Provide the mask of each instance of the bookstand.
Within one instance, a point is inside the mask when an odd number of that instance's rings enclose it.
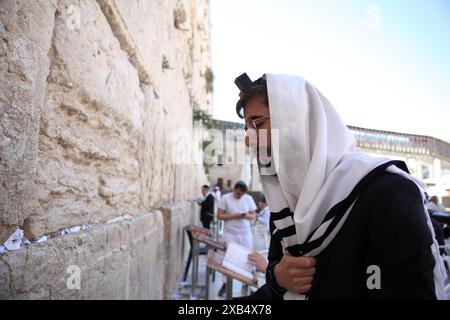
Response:
[[[199,247],[199,243],[198,239],[205,237],[210,235],[210,230],[194,225],[188,225],[184,228],[186,231],[191,247],[184,273],[182,286],[185,288],[191,288],[190,299],[197,299],[197,293],[198,289],[204,290],[205,286],[203,285],[198,285],[198,278],[199,258],[200,252]],[[191,262],[192,259],[191,283],[186,283],[186,281]]]
[[[222,266],[222,262],[224,258],[224,253],[216,252],[212,250],[208,250],[207,269],[211,269],[223,274],[227,277],[226,290],[226,299],[231,301],[232,297],[232,293],[233,279],[235,279],[248,285],[252,287],[258,288],[258,282],[256,278],[251,279],[230,270]],[[209,283],[209,275],[208,271],[206,275],[207,279],[207,283]]]

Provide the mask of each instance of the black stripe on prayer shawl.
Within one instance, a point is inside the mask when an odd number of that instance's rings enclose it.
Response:
[[[271,217],[273,214],[273,220],[276,221],[281,220],[285,218],[291,216],[289,217],[293,218],[293,214],[288,207],[287,207],[278,212],[271,212]]]
[[[278,212],[271,212],[270,217],[271,220],[279,234],[282,238],[286,238],[288,237],[296,234],[294,221],[293,220],[293,212],[291,212],[289,208],[285,208]],[[285,228],[278,228],[275,223],[288,217],[291,219],[292,223],[293,224]]]
[[[291,236],[296,234],[295,224],[292,225],[286,228],[282,229],[278,229],[280,236],[284,238],[287,238]]]
[[[334,229],[347,211],[357,198],[363,189],[375,178],[386,171],[387,167],[394,165],[408,173],[410,173],[405,163],[401,161],[390,161],[377,167],[371,171],[362,179],[358,183],[354,188],[348,197],[331,208],[320,225],[308,236],[303,244],[296,244],[287,248],[290,254],[294,256],[299,256],[304,255],[320,246],[323,242]],[[334,219],[327,228],[323,235],[310,242],[309,241],[320,226],[321,225],[331,219]]]

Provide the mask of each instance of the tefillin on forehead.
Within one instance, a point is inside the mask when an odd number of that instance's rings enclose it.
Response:
[[[238,87],[240,91],[239,96],[240,98],[236,105],[236,112],[240,118],[244,118],[244,105],[246,101],[255,93],[261,90],[267,90],[267,85],[266,76],[264,75],[258,79],[254,81],[251,80],[249,76],[245,72],[235,79],[235,83],[237,87]]]

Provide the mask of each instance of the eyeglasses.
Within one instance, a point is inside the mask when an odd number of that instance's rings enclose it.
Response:
[[[246,121],[246,125],[244,126],[244,130],[246,131],[249,129],[253,129],[255,130],[265,122],[264,120],[270,117],[268,115],[257,118],[253,119],[249,119]]]

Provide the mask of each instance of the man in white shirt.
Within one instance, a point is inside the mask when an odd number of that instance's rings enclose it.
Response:
[[[263,252],[268,250],[270,238],[269,233],[270,210],[267,205],[266,200],[263,195],[258,202],[258,207],[260,211],[257,215],[256,221],[253,226],[254,249],[259,251],[263,251]]]
[[[219,203],[217,216],[218,220],[223,220],[224,222],[222,240],[228,244],[232,241],[236,242],[247,248],[252,249],[253,245],[251,227],[251,221],[256,218],[256,205],[252,197],[246,194],[248,190],[247,185],[243,181],[239,181],[234,185],[234,192],[223,195]],[[219,296],[222,296],[225,292],[225,282],[224,284],[219,292]]]
[[[221,192],[219,186],[215,186],[212,193],[213,193],[214,196],[216,201],[220,201],[221,197]]]
[[[223,221],[217,219],[217,213],[219,204],[221,197],[221,192],[220,188],[217,184],[213,189],[212,193],[215,199],[215,209],[214,213],[215,233],[214,235],[215,239],[221,238],[222,237],[223,229]]]

